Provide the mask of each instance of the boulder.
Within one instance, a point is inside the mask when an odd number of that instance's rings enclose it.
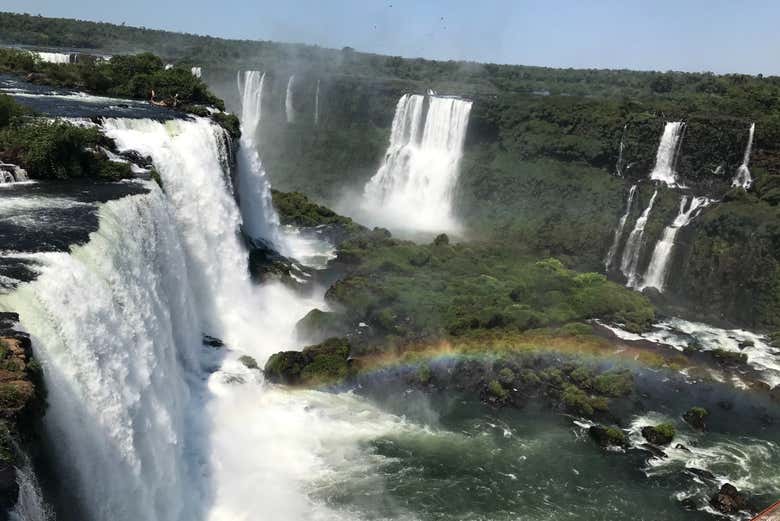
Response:
[[[642,436],[649,442],[654,445],[669,445],[674,438],[675,432],[674,426],[670,424],[660,424],[656,426],[646,426],[641,429]]]
[[[747,496],[737,490],[738,489],[729,483],[725,483],[720,489],[710,500],[710,504],[719,511],[726,514],[734,514],[744,509],[747,505]]]
[[[605,427],[601,425],[594,425],[589,428],[588,432],[590,436],[597,444],[603,448],[616,447],[620,447],[624,448],[628,446],[628,441],[624,432],[618,428],[610,427]]]
[[[709,414],[708,410],[701,407],[693,407],[687,411],[683,415],[683,420],[689,425],[693,428],[699,430],[703,430],[706,428],[705,419]]]
[[[351,374],[350,358],[350,345],[347,339],[341,338],[331,338],[319,344],[307,347],[300,351],[285,351],[276,353],[269,358],[264,369],[265,376],[270,382],[292,385],[323,385],[339,383]]]

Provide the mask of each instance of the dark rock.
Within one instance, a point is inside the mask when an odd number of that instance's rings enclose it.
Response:
[[[683,415],[683,420],[689,425],[693,428],[699,430],[704,430],[706,427],[705,418],[709,415],[709,411],[701,407],[693,407],[687,411]]]
[[[603,448],[612,447],[622,447],[624,448],[628,446],[628,441],[624,432],[618,428],[606,427],[599,425],[589,427],[588,432],[590,436],[597,444]]]
[[[19,492],[19,488],[16,479],[16,472],[14,466],[9,462],[0,462],[0,511],[6,511],[11,509],[16,504]]]
[[[220,348],[224,347],[224,342],[217,338],[204,334],[202,340],[203,344],[210,347],[216,348]]]
[[[655,445],[668,445],[673,440],[675,433],[674,427],[669,424],[661,424],[656,426],[646,426],[641,429],[642,436],[649,442]]]
[[[726,514],[733,514],[738,512],[747,506],[747,496],[736,489],[733,485],[726,483],[720,488],[719,492],[710,499],[710,504],[719,511]]]
[[[665,459],[669,457],[664,451],[657,447],[648,443],[644,443],[636,447],[639,449],[649,453],[651,458]]]
[[[270,382],[292,385],[314,385],[339,383],[351,374],[350,353],[350,345],[348,340],[343,338],[331,338],[319,344],[307,347],[300,351],[287,351],[276,353],[269,358],[264,369],[265,376]]]
[[[711,472],[706,470],[693,467],[688,467],[684,471],[695,476],[702,479],[712,481],[716,481],[716,476]]]
[[[691,452],[689,448],[688,448],[684,445],[680,444],[676,444],[675,447],[675,449],[682,450],[682,451],[690,453]]]

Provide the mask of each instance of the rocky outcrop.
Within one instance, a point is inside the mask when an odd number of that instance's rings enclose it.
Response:
[[[28,335],[15,329],[19,317],[14,313],[0,313],[0,510],[8,510],[16,503],[18,492],[15,467],[19,456],[17,449],[19,442],[32,434],[34,422],[43,414],[45,403],[45,396],[40,367],[32,356],[31,342]]]
[[[628,440],[624,432],[618,428],[610,427],[605,427],[601,425],[594,425],[589,428],[588,432],[591,438],[600,446],[606,449],[611,447],[622,448],[626,448],[628,445]]]
[[[745,509],[748,505],[747,496],[729,483],[725,483],[720,489],[710,500],[710,504],[719,511],[726,514],[734,514]]]
[[[642,436],[649,442],[654,445],[667,445],[671,443],[675,435],[675,428],[670,424],[660,424],[656,426],[646,426],[641,429]]]
[[[350,344],[346,339],[338,338],[331,338],[319,344],[306,347],[301,351],[285,351],[276,353],[269,358],[263,370],[268,381],[290,385],[325,385],[341,383],[350,373]]]
[[[693,407],[683,414],[683,420],[694,429],[699,430],[705,430],[706,428],[705,418],[709,415],[709,411],[701,407]]]

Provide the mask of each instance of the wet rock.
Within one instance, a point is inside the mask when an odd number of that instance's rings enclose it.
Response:
[[[589,427],[588,431],[589,435],[597,444],[603,448],[614,447],[622,447],[624,448],[628,446],[628,441],[624,432],[618,428],[610,427],[606,427],[599,425]]]
[[[349,357],[350,351],[350,345],[348,340],[343,338],[331,338],[319,344],[307,347],[300,351],[287,351],[276,353],[269,358],[264,369],[265,376],[270,382],[292,385],[312,385],[333,384],[341,382],[351,374],[351,370]]]
[[[726,514],[734,514],[744,509],[747,505],[747,496],[729,483],[725,483],[720,489],[710,500],[710,504],[719,511]]]
[[[247,355],[244,355],[239,358],[239,360],[243,365],[249,369],[259,369],[259,368],[257,361],[252,357]]]
[[[642,436],[649,442],[654,445],[669,445],[675,436],[675,428],[670,424],[660,424],[656,426],[646,426],[641,429]]]
[[[220,348],[224,347],[224,342],[217,338],[204,334],[202,339],[203,345],[215,348]]]
[[[716,481],[716,476],[711,472],[704,469],[700,469],[695,467],[689,467],[685,469],[686,474],[687,473],[702,479],[710,481]]]
[[[682,444],[676,444],[675,447],[675,449],[682,450],[682,451],[690,453],[691,452],[689,448]]]
[[[669,456],[662,450],[654,445],[648,443],[644,443],[636,447],[639,449],[650,454],[650,458],[665,459]]]
[[[706,428],[705,418],[710,415],[707,409],[700,407],[693,407],[683,414],[683,420],[693,428],[700,431]]]

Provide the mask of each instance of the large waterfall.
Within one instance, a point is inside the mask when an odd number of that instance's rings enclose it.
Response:
[[[294,123],[295,119],[295,112],[293,102],[293,89],[295,77],[294,75],[291,75],[288,80],[286,91],[285,100],[285,110],[286,118],[288,123]]]
[[[630,188],[626,204],[626,210],[620,219],[614,235],[613,242],[609,250],[605,259],[605,267],[608,271],[617,252],[626,222],[631,212],[633,200],[635,196],[637,188],[636,183]]]
[[[639,277],[637,272],[643,244],[644,244],[644,229],[658,193],[657,189],[653,194],[646,208],[636,221],[635,225],[626,241],[621,261],[621,270],[623,274],[627,279],[627,285],[634,287],[639,283]]]
[[[292,521],[328,510],[309,501],[301,484],[317,477],[326,446],[309,444],[310,439],[327,440],[331,425],[310,405],[320,394],[296,395],[266,387],[259,372],[247,368],[238,360],[241,353],[251,355],[262,365],[270,353],[295,346],[294,325],[310,308],[324,306],[320,295],[304,299],[278,284],[253,286],[248,278],[247,253],[239,237],[240,218],[226,170],[225,132],[207,119],[161,121],[109,119],[102,126],[122,150],[134,150],[151,157],[165,187],[165,193],[149,182],[151,192],[106,203],[99,210],[99,228],[86,244],[69,253],[35,254],[44,265],[37,280],[0,299],[0,308],[19,311],[23,327],[32,334],[37,357],[43,362],[51,406],[44,420],[58,460],[58,478],[74,518],[95,521],[189,521],[193,520],[234,521],[263,511],[274,519]],[[226,347],[218,350],[201,345],[203,333],[225,340]],[[307,437],[291,436],[299,428]]]
[[[668,270],[676,237],[680,230],[689,224],[693,218],[699,214],[711,201],[705,197],[692,197],[689,202],[688,196],[683,196],[681,200],[678,214],[672,224],[664,229],[663,235],[654,248],[651,260],[640,288],[653,287],[660,291],[664,290]]]
[[[24,327],[33,335],[36,356],[45,368],[49,407],[45,420],[49,438],[55,441],[54,451],[65,495],[72,501],[74,518],[97,520],[144,520],[165,521],[199,518],[199,502],[183,500],[189,495],[202,494],[186,433],[194,431],[189,380],[199,371],[198,352],[200,329],[183,248],[161,192],[157,190],[148,196],[134,196],[105,204],[100,211],[100,227],[86,246],[74,249],[72,253],[47,254],[40,259],[46,264],[39,278],[6,297],[2,304],[19,312]]]
[[[272,202],[270,187],[257,147],[257,136],[261,122],[262,106],[262,97],[265,75],[257,71],[244,71],[238,73],[237,80],[241,103],[241,136],[238,154],[238,166],[237,177],[240,206],[245,232],[251,237],[264,239],[279,246],[279,219]]]
[[[732,186],[736,187],[740,187],[746,190],[749,189],[753,182],[751,174],[748,167],[751,153],[755,129],[755,123],[752,123],[749,129],[749,133],[747,145],[744,153],[743,160],[737,171],[737,172],[732,182]]]
[[[664,129],[658,148],[654,167],[650,175],[650,179],[663,182],[670,186],[677,186],[677,179],[675,170],[677,159],[682,142],[682,138],[685,130],[685,123],[681,122],[667,122]]]
[[[363,208],[379,224],[395,228],[403,228],[421,231],[450,231],[459,229],[454,216],[452,205],[472,102],[450,97],[429,96],[426,110],[426,96],[405,94],[398,102],[392,126],[390,143],[383,162],[378,171],[365,186]]]

